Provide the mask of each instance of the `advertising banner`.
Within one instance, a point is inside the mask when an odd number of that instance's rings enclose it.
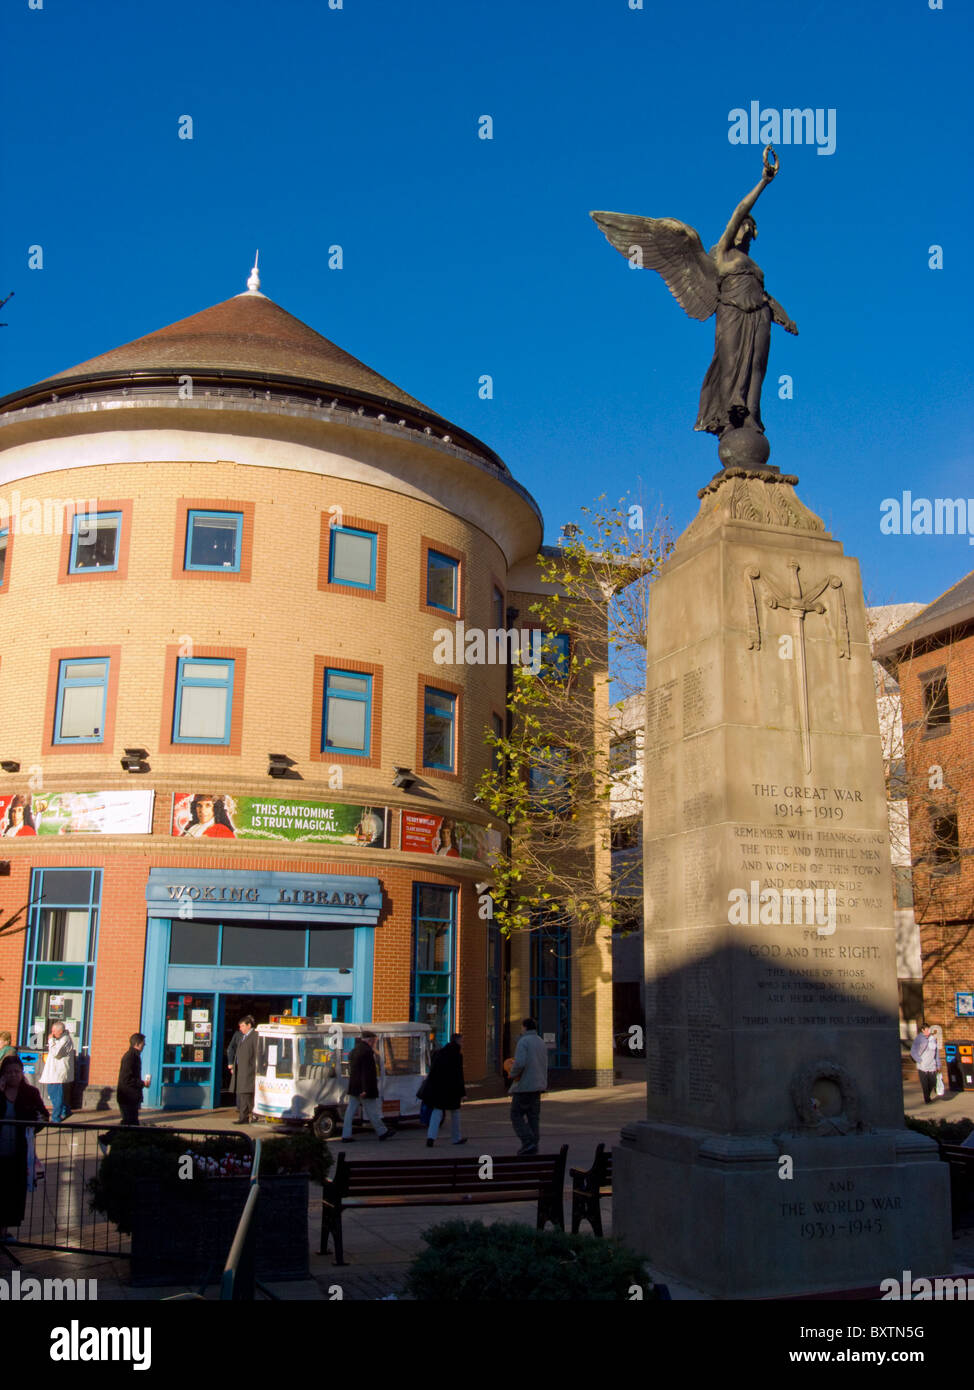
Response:
[[[501,840],[499,832],[481,824],[423,813],[404,810],[402,814],[402,851],[478,860],[490,863],[492,853],[500,850]]]
[[[336,803],[235,796],[226,794],[185,792],[174,794],[171,834],[177,836],[321,843],[383,848],[387,845],[388,809]]]
[[[97,792],[23,793],[0,797],[0,835],[5,837],[80,834],[151,834],[154,793],[151,789]]]

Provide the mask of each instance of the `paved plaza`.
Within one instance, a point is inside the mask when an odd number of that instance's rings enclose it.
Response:
[[[319,1256],[320,1189],[312,1183],[310,1213],[311,1280],[274,1284],[270,1290],[280,1299],[382,1299],[399,1293],[412,1259],[423,1248],[422,1231],[444,1220],[517,1221],[533,1226],[535,1213],[532,1203],[487,1205],[474,1209],[461,1206],[350,1210],[343,1218],[347,1266],[335,1267],[333,1252]],[[590,1167],[597,1143],[616,1144],[621,1126],[643,1117],[645,1090],[641,1062],[623,1060],[615,1087],[548,1092],[542,1103],[542,1152],[551,1152],[568,1143],[568,1166]],[[99,1300],[154,1300],[189,1291],[185,1286],[158,1289],[130,1288],[127,1259],[17,1249],[24,1275],[97,1278]],[[464,1103],[462,1114],[468,1145],[454,1151],[465,1156],[514,1154],[520,1144],[509,1121],[509,1101],[502,1097]],[[358,1131],[348,1158],[441,1157],[454,1152],[449,1140],[440,1138],[434,1151],[425,1147],[425,1130],[411,1123],[381,1146],[368,1129]],[[904,1104],[907,1112],[924,1118],[974,1119],[974,1092],[950,1095],[924,1106],[913,1066],[904,1071]],[[242,1132],[233,1123],[235,1110],[146,1113],[146,1125],[184,1129],[225,1129],[233,1133]],[[956,1274],[974,1274],[974,1234],[971,1230],[954,1241]],[[77,1112],[71,1119],[105,1128],[117,1123],[117,1112]],[[673,1296],[684,1300],[704,1297],[692,1289],[667,1281]],[[611,1199],[602,1201],[605,1234],[611,1234]],[[260,1124],[244,1129],[255,1138],[269,1132]],[[329,1143],[335,1155],[343,1148],[341,1140]],[[215,1284],[207,1290],[207,1298],[219,1298]],[[570,1222],[570,1195],[565,1202],[566,1224]],[[0,1274],[8,1262],[0,1254]]]

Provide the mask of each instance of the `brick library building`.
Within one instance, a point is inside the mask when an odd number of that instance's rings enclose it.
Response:
[[[340,1021],[422,1021],[441,1039],[462,1030],[468,1081],[495,1081],[526,1013],[538,1017],[557,1084],[612,1084],[611,965],[608,944],[575,942],[566,920],[506,940],[483,909],[491,854],[501,837],[474,796],[493,751],[484,734],[505,732],[508,667],[436,663],[437,631],[521,627],[543,586],[536,563],[544,529],[536,503],[495,454],[262,295],[254,272],[245,293],[0,399],[1,823],[2,920],[23,913],[0,937],[0,1023],[22,1048],[42,1048],[52,1022],[62,1019],[76,1040],[86,1104],[107,1101],[131,1032],[144,1032],[149,1107],[205,1108],[227,1103],[225,1049],[241,1015],[324,1015]]]

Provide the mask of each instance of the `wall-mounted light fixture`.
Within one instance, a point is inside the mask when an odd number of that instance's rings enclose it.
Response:
[[[412,772],[410,768],[396,766],[394,770],[393,786],[404,791],[409,791],[415,784],[416,779],[412,776]]]
[[[19,761],[9,759],[0,761],[0,768],[9,773],[15,773],[20,771],[21,765]]]
[[[268,754],[269,764],[268,775],[275,778],[301,779],[301,774],[292,770],[296,767],[296,761],[285,755]]]
[[[120,761],[123,769],[130,773],[144,773],[150,770],[147,760],[149,751],[144,748],[125,748],[123,757]]]

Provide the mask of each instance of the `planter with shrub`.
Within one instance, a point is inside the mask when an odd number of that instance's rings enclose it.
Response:
[[[639,1285],[644,1300],[660,1296],[645,1271],[643,1258],[616,1241],[583,1234],[572,1235],[558,1230],[537,1231],[521,1224],[449,1221],[422,1233],[428,1247],[412,1263],[406,1283],[406,1294],[421,1301],[627,1301],[633,1298],[633,1287]]]
[[[93,1209],[102,1212],[123,1231],[132,1235],[132,1284],[200,1283],[218,1278],[227,1257],[249,1189],[251,1157],[249,1141],[240,1134],[196,1139],[158,1129],[111,1131],[101,1137],[107,1152],[89,1186]],[[265,1281],[309,1277],[308,1203],[309,1176],[321,1181],[332,1161],[324,1143],[308,1133],[271,1138],[262,1143],[261,1190],[256,1219],[256,1275]],[[192,1177],[185,1176],[187,1155],[192,1161]]]

